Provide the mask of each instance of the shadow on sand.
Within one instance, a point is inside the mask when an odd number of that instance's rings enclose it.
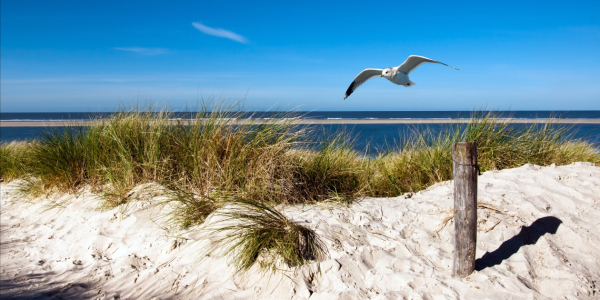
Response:
[[[528,227],[523,226],[518,234],[501,244],[500,247],[494,251],[485,253],[481,258],[476,260],[476,270],[480,271],[486,268],[498,265],[519,251],[522,246],[535,244],[539,239],[542,236],[547,233],[555,234],[562,221],[556,217],[548,216],[536,220]]]

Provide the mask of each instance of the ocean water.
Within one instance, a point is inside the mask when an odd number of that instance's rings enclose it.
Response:
[[[355,149],[372,154],[393,150],[398,148],[403,140],[413,132],[427,130],[436,133],[448,129],[452,126],[466,126],[464,125],[438,124],[365,124],[353,125],[325,124],[321,125],[311,125],[310,129],[314,132],[313,138],[317,140],[331,138],[339,135],[339,132],[345,132],[354,142]],[[331,119],[358,119],[362,120],[377,119],[409,119],[414,118],[437,119],[458,119],[471,117],[474,112],[466,111],[428,111],[408,112],[404,111],[390,112],[287,112],[285,117],[320,120]],[[94,118],[102,118],[109,117],[111,113],[0,113],[0,120],[5,121],[87,120]],[[550,117],[571,118],[587,118],[600,119],[600,111],[513,111],[507,112],[497,111],[492,113],[500,117],[505,117],[529,119],[545,119]],[[41,127],[0,127],[0,142],[4,142],[39,139],[44,133],[53,129],[39,126]],[[585,140],[594,144],[600,148],[600,124],[574,124],[576,125],[565,125],[570,128],[574,138]],[[256,112],[254,113],[247,113],[242,117],[267,118],[272,118],[282,114],[281,112]],[[174,112],[172,117],[183,119],[195,119],[195,112]],[[510,126],[524,126],[518,124]]]
[[[471,111],[336,111],[310,112],[295,111],[291,112],[243,112],[241,117],[272,118],[284,114],[288,117],[292,117],[304,119],[395,119],[415,119],[419,118],[434,119],[442,119],[469,118],[475,113]],[[58,120],[87,120],[97,118],[106,118],[114,113],[108,112],[66,112],[44,113],[8,113],[2,112],[0,115],[0,121],[35,121]],[[600,111],[491,111],[493,115],[504,117],[531,119],[539,118],[543,119],[551,117],[568,118],[585,118],[600,119]],[[187,119],[194,119],[197,112],[172,112],[174,118]],[[474,112],[477,114],[487,114],[488,112]]]

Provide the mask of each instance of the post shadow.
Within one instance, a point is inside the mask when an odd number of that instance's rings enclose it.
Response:
[[[528,227],[523,226],[518,234],[501,244],[499,248],[492,252],[485,253],[481,258],[476,260],[476,270],[480,271],[486,268],[495,266],[500,264],[517,252],[522,246],[535,244],[539,239],[542,236],[547,233],[555,234],[562,221],[554,216],[549,216],[540,218],[535,221]]]

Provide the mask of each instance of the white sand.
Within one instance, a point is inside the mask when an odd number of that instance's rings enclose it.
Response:
[[[365,199],[349,207],[304,206],[285,208],[286,215],[317,230],[325,239],[331,258],[320,263],[320,274],[316,272],[318,264],[303,267],[287,277],[275,275],[268,279],[252,271],[242,277],[234,276],[226,258],[208,257],[198,262],[205,254],[199,250],[205,241],[196,241],[197,229],[183,232],[169,229],[162,215],[166,208],[154,205],[161,200],[141,190],[133,195],[134,201],[126,208],[100,212],[93,210],[100,201],[87,191],[76,198],[69,196],[26,203],[16,191],[14,183],[1,185],[1,298],[76,299],[269,299],[528,299],[600,299],[600,168],[587,163],[576,163],[568,166],[542,167],[530,165],[508,170],[487,172],[479,177],[479,202],[490,206],[478,209],[479,227],[476,257],[480,258],[490,251],[495,258],[479,261],[480,270],[463,279],[451,278],[454,223],[442,224],[453,206],[452,182],[443,182],[410,197]]]

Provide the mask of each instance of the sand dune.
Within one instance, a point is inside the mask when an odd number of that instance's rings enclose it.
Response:
[[[600,299],[600,168],[586,162],[560,167],[527,165],[514,169],[487,172],[479,177],[477,271],[464,279],[451,278],[453,222],[448,220],[453,206],[451,181],[440,183],[416,194],[392,198],[366,198],[348,207],[321,205],[284,207],[286,215],[317,230],[326,242],[330,258],[324,261],[269,277],[263,276],[252,270],[244,276],[236,276],[224,257],[206,256],[202,249],[208,241],[199,239],[198,229],[179,231],[170,226],[165,214],[169,207],[160,204],[163,199],[155,194],[156,186],[140,186],[132,196],[133,201],[127,206],[99,212],[97,197],[85,190],[77,196],[64,196],[27,202],[16,190],[18,182],[2,184],[0,297],[7,299],[307,299]]]

